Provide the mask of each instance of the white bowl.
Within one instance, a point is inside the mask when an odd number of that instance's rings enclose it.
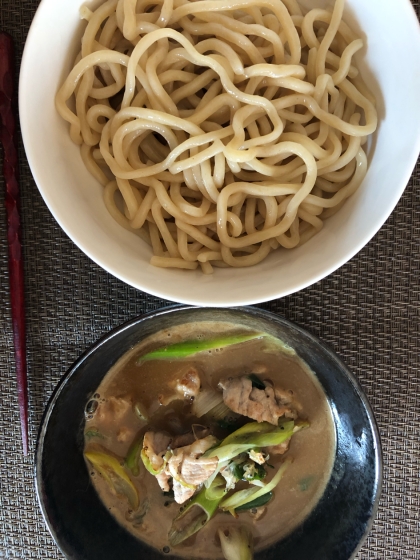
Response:
[[[67,125],[55,110],[54,97],[71,65],[81,31],[79,8],[84,0],[41,0],[27,39],[21,67],[19,97],[20,119],[25,149],[34,178],[47,205],[61,227],[83,252],[104,269],[128,284],[151,294],[173,301],[206,306],[227,306],[251,304],[286,296],[319,281],[351,259],[377,232],[389,216],[402,194],[411,174],[420,150],[420,28],[410,0],[347,0],[345,19],[359,29],[367,41],[367,46],[357,57],[363,76],[378,100],[379,126],[369,150],[369,169],[363,184],[338,213],[326,221],[322,231],[304,245],[291,251],[281,250],[270,254],[266,260],[254,267],[243,269],[218,269],[210,276],[194,271],[155,268],[149,264],[151,250],[136,236],[121,228],[109,215],[103,202],[101,185],[88,173],[81,159],[78,147],[71,142]],[[316,3],[312,0],[305,0],[309,7]],[[316,5],[329,3],[317,0]]]

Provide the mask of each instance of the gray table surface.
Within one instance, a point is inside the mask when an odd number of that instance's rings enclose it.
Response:
[[[376,416],[382,438],[384,458],[384,486],[379,511],[371,532],[357,558],[371,560],[405,560],[420,559],[420,414],[420,332],[419,325],[420,303],[420,166],[419,162],[402,198],[389,219],[372,241],[347,264],[321,282],[289,297],[269,302],[259,306],[282,315],[304,327],[328,343],[353,370],[369,398]],[[33,478],[33,453],[41,416],[51,394],[60,378],[83,351],[103,334],[126,320],[171,303],[130,288],[95,265],[64,234],[47,209],[32,178],[22,146],[20,146],[20,164],[26,288],[27,347],[30,403],[30,456],[24,459],[21,450],[11,327],[4,207],[0,208],[0,559],[63,559],[47,530],[36,502]],[[30,0],[0,0],[0,27],[15,38],[18,65],[29,26],[39,2]],[[419,16],[419,1],[412,1]]]

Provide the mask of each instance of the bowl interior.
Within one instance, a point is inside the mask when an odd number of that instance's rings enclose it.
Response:
[[[376,512],[381,480],[381,459],[379,438],[372,413],[364,395],[351,374],[332,352],[318,340],[302,329],[273,314],[252,308],[224,309],[206,309],[175,307],[150,314],[130,322],[109,334],[88,351],[67,373],[53,395],[41,425],[36,456],[36,481],[38,497],[45,520],[58,545],[67,557],[76,560],[103,560],[119,558],[147,558],[151,560],[173,557],[150,548],[127,532],[117,523],[99,499],[90,480],[83,457],[83,439],[84,407],[106,373],[115,362],[135,344],[158,330],[192,321],[212,320],[234,322],[265,331],[277,336],[294,348],[317,376],[325,391],[332,409],[337,435],[337,449],[331,478],[321,500],[303,524],[281,542],[255,555],[262,560],[288,558],[292,560],[349,560],[362,543]]]
[[[139,239],[116,224],[106,210],[102,196],[102,188],[84,167],[78,149],[69,138],[68,127],[55,110],[54,97],[74,59],[81,30],[79,7],[82,2],[42,0],[28,36],[22,63],[20,81],[20,117],[25,148],[35,180],[50,210],[69,237],[93,260],[116,277],[137,288],[172,301],[208,306],[242,305],[266,301],[295,292],[321,279],[346,262],[366,244],[384,223],[400,197],[408,181],[420,149],[420,75],[417,70],[420,53],[420,35],[418,22],[409,0],[346,0],[346,17],[367,40],[367,47],[358,57],[364,78],[377,96],[380,125],[369,151],[370,167],[363,185],[335,216],[326,221],[323,230],[305,245],[292,251],[280,250],[270,255],[263,263],[248,269],[219,269],[210,277],[198,272],[156,268],[149,265],[151,250]],[[332,4],[324,0],[319,0],[319,5]],[[314,2],[304,1],[312,7]]]

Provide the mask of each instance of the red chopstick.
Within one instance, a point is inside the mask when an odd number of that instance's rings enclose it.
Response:
[[[4,155],[3,170],[6,189],[5,200],[7,219],[7,227],[9,274],[13,334],[16,369],[23,449],[24,455],[28,454],[28,403],[27,380],[25,319],[24,292],[24,278],[19,209],[18,159],[17,155],[16,124],[13,109],[14,73],[14,50],[12,37],[4,32],[0,32],[0,138]]]

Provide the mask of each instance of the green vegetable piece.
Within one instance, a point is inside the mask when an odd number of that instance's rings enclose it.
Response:
[[[272,499],[274,495],[272,491],[269,492],[243,505],[236,508],[235,507],[235,512],[238,512],[252,509],[261,507],[267,504]]]
[[[204,351],[224,348],[233,345],[264,337],[264,333],[255,333],[251,334],[244,334],[212,339],[187,341],[170,345],[166,347],[160,348],[152,351],[139,358],[138,363],[142,363],[146,361],[161,359],[179,359],[188,357]]]
[[[134,411],[140,420],[145,421],[149,420],[149,417],[147,409],[141,402],[137,402],[134,406]]]
[[[251,477],[245,472],[244,471],[243,480],[249,481],[258,480],[263,480],[266,476],[267,474],[265,469],[264,466],[257,463],[254,463],[254,471]]]
[[[225,560],[253,560],[253,539],[252,534],[246,526],[238,527],[232,527],[228,528],[228,535],[220,528],[218,532],[223,553]]]
[[[223,461],[231,459],[243,452],[256,448],[273,446],[282,443],[288,439],[293,435],[294,421],[291,420],[279,426],[275,426],[267,422],[260,423],[256,422],[248,423],[231,434],[226,438],[216,447],[206,452],[203,456],[210,457],[218,457],[219,461]]]
[[[234,476],[235,476],[236,480],[243,480],[244,473],[244,469],[243,465],[239,464],[233,464],[231,468]]]
[[[271,433],[277,427],[267,422],[249,422],[228,436],[222,441],[220,445],[226,445],[236,441],[240,437],[248,437],[252,434],[258,434]],[[293,421],[287,421],[290,423],[291,422],[293,425]]]
[[[219,505],[221,498],[211,500],[206,497],[207,492],[212,488],[213,484],[208,490],[204,486],[201,491],[195,495],[181,512],[174,520],[168,534],[169,542],[171,546],[176,546],[205,526],[215,514]],[[219,486],[219,481],[212,483],[216,486]]]
[[[261,380],[256,374],[253,373],[248,376],[252,383],[252,387],[262,390],[264,390],[266,387],[265,383],[262,381]]]
[[[248,461],[249,462],[237,463],[232,463],[230,468],[233,474],[237,481],[241,480],[246,481],[261,480],[265,478],[267,473],[266,472],[264,466],[254,462]]]
[[[255,466],[256,468],[256,472],[254,477],[253,480],[261,480],[265,478],[267,474],[267,473],[263,465],[256,464]]]
[[[117,494],[126,496],[133,510],[137,509],[139,504],[139,498],[137,490],[121,463],[120,459],[103,451],[92,450],[84,453],[86,458],[106,481],[109,485]]]
[[[230,511],[234,516],[236,509],[252,501],[253,501],[270,492],[275,488],[280,481],[285,471],[291,462],[291,459],[286,459],[281,466],[271,481],[262,487],[257,487],[249,488],[236,492],[221,501],[220,507],[225,511]]]
[[[140,471],[140,466],[139,464],[143,441],[144,433],[139,437],[135,438],[132,444],[129,449],[128,453],[125,460],[126,465],[130,470],[134,476],[138,476]]]
[[[141,458],[144,465],[148,472],[149,472],[154,476],[156,476],[162,473],[171,454],[170,452],[167,452],[163,458],[164,461],[162,466],[159,470],[155,470],[152,465],[144,450],[145,449],[142,449],[140,455]]]
[[[143,449],[142,448],[140,455],[141,458],[146,470],[154,476],[160,474],[161,470],[157,471],[153,468],[149,459]]]
[[[210,487],[206,489],[205,495],[206,499],[211,500],[219,500],[223,498],[227,492],[226,487],[226,481],[221,475],[217,475]]]

